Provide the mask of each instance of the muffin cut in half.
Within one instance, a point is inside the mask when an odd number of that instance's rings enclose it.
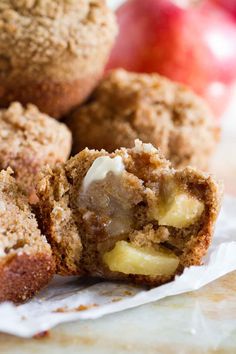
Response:
[[[150,144],[144,144],[137,139],[134,148],[128,149],[123,148],[110,154],[104,150],[100,151],[85,149],[67,162],[53,169],[47,168],[42,174],[37,189],[39,200],[37,211],[40,224],[53,249],[58,273],[63,275],[70,274],[86,275],[106,279],[121,279],[152,286],[167,282],[186,267],[200,264],[210,244],[219,208],[220,193],[218,186],[210,176],[190,167],[177,171],[172,168],[167,160]]]
[[[32,213],[27,201],[26,197],[22,194],[13,177],[10,176],[12,170],[0,171],[0,302],[5,301],[12,301],[16,303],[24,302],[29,299],[48,283],[54,274],[55,266],[50,245],[47,243],[46,239],[41,233],[34,215]]]
[[[70,131],[65,125],[46,115],[41,113],[36,107],[30,104],[25,108],[19,103],[11,103],[10,108],[0,110],[0,169],[12,168],[14,172],[14,176],[23,189],[30,197],[32,201],[35,199],[34,190],[34,184],[36,176],[42,166],[47,164],[52,165],[58,162],[65,162],[71,152],[72,139]]]
[[[212,154],[219,139],[219,131],[212,114],[206,103],[188,88],[184,86],[171,81],[157,74],[148,74],[132,73],[121,70],[114,70],[103,79],[92,95],[88,102],[81,106],[65,121],[73,133],[73,154],[77,153],[86,147],[93,149],[104,149],[111,152],[120,147],[132,147],[136,137],[146,143],[151,143],[156,147],[160,148],[165,157],[170,160],[175,168],[184,167],[188,165],[203,169],[207,169]]]
[[[1,0],[0,5],[0,107],[6,107],[13,101],[18,101],[24,104],[33,103],[42,111],[54,117],[58,118],[67,113],[75,106],[81,103],[88,96],[102,76],[105,65],[117,32],[117,27],[114,15],[106,4],[105,0],[19,0]]]

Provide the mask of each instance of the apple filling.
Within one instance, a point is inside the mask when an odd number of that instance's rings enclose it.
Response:
[[[124,166],[122,160],[119,156],[112,158],[104,156],[96,159],[87,173],[84,179],[79,202],[80,207],[87,209],[99,218],[103,220],[103,227],[105,232],[110,236],[115,236],[128,233],[132,230],[133,219],[132,206],[133,192],[127,198],[127,192],[122,182],[122,174],[124,170]],[[87,218],[85,214],[85,219]]]
[[[201,216],[204,210],[204,204],[195,197],[191,196],[186,193],[178,191],[176,194],[172,194],[166,201],[160,201],[159,204],[151,208],[149,215],[154,219],[158,221],[159,225],[166,226],[171,226],[177,228],[185,228],[197,222]]]
[[[151,276],[169,276],[174,275],[178,267],[180,261],[178,257],[171,251],[162,246],[152,247],[139,247],[126,241],[118,241],[113,249],[103,255],[103,260],[110,270],[127,274],[133,274]],[[159,226],[169,226],[180,229],[189,227],[198,221],[202,214],[204,209],[204,204],[195,197],[179,191],[174,195],[169,196],[166,201],[162,200],[157,206],[150,209],[148,213],[151,218],[158,221]]]
[[[112,175],[108,175],[103,181],[99,182],[94,182],[88,189],[86,193],[80,196],[80,206],[84,208],[89,210],[89,213],[84,214],[84,221],[87,221],[88,216],[95,215],[97,219],[101,220],[103,229],[105,233],[111,237],[114,237],[122,234],[126,234],[132,231],[133,223],[133,219],[132,206],[130,202],[123,203],[117,195],[122,195],[123,199],[125,199],[125,191],[122,190],[121,181],[118,177]]]
[[[115,246],[111,251],[107,252],[103,255],[103,259],[104,263],[108,266],[111,271],[120,272],[126,274],[133,274],[150,276],[154,276],[173,275],[176,271],[179,264],[179,258],[172,252],[162,247],[157,250],[153,249],[155,248],[139,247],[133,245],[126,241],[118,241]]]
[[[100,158],[100,163],[95,162],[90,170],[85,177],[84,188],[80,194],[79,204],[85,226],[84,237],[89,238],[96,244],[91,252],[91,240],[87,243],[90,250],[89,261],[93,266],[93,273],[98,274],[97,269],[103,269],[127,275],[127,274],[149,276],[173,276],[180,264],[180,255],[189,239],[196,230],[196,226],[204,211],[204,203],[188,191],[187,186],[183,187],[173,176],[161,179],[157,184],[158,188],[148,191],[141,180],[125,171],[119,159],[106,158]],[[177,247],[176,240],[180,240],[180,247]]]

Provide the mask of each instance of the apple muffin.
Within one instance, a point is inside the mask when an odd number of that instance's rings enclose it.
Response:
[[[71,152],[72,138],[69,129],[63,124],[58,122],[54,119],[44,114],[40,113],[36,107],[30,104],[25,108],[19,103],[11,103],[10,108],[0,110],[0,169],[5,169],[10,166],[14,172],[14,176],[25,192],[34,200],[34,184],[36,176],[42,166],[46,164],[53,165],[58,162],[65,162]]]
[[[117,32],[117,27],[114,14],[106,5],[105,0],[42,0],[38,1],[18,0],[1,0],[0,5],[0,106],[6,107],[13,101],[18,101],[23,104],[32,103],[38,106],[40,110],[54,117],[60,117],[85,99],[90,93],[101,77]]]
[[[123,148],[110,154],[104,150],[84,150],[64,164],[59,165],[52,169],[47,166],[42,173],[37,188],[38,197],[37,212],[39,224],[52,247],[58,273],[64,275],[83,275],[107,279],[124,280],[154,286],[170,281],[176,274],[180,274],[184,268],[193,265],[200,265],[210,244],[219,208],[221,191],[217,184],[210,176],[190,167],[175,171],[159,151],[150,144],[143,144],[140,140],[136,140],[135,147],[128,149]]]
[[[177,168],[189,165],[202,169],[206,169],[219,137],[219,129],[214,122],[212,114],[204,101],[187,88],[156,74],[140,74],[130,73],[123,70],[115,70],[105,77],[88,102],[77,109],[66,121],[73,133],[73,152],[77,153],[86,147],[98,149],[105,149],[110,152],[121,147],[132,147],[136,138],[160,148],[164,156],[172,162],[173,166]]]
[[[0,280],[0,302],[5,301],[12,301],[16,303],[24,302],[29,299],[43,287],[47,284],[54,274],[55,265],[53,260],[51,248],[46,239],[41,233],[34,215],[32,213],[26,198],[20,190],[13,177],[10,176],[12,170],[8,169],[7,171],[2,170],[0,173]]]

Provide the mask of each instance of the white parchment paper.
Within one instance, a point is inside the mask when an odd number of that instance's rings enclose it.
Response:
[[[30,337],[38,333],[49,329],[60,323],[77,320],[94,319],[102,316],[134,307],[170,296],[196,290],[222,276],[236,269],[236,198],[228,196],[224,198],[223,204],[216,228],[213,242],[204,261],[204,265],[200,267],[191,267],[185,270],[183,274],[170,283],[161,286],[150,290],[146,290],[142,288],[120,283],[108,282],[92,282],[86,283],[74,277],[56,277],[50,285],[36,297],[31,301],[23,305],[15,306],[9,303],[4,303],[0,305],[0,331],[23,337]]]

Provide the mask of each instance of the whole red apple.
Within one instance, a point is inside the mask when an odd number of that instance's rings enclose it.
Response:
[[[202,1],[197,6],[182,7],[169,0],[127,0],[117,11],[117,15],[120,31],[117,41],[110,58],[107,69],[122,67],[128,70],[138,72],[157,72],[174,80],[188,85],[198,93],[209,98],[209,92],[214,91],[207,89],[209,85],[216,87],[220,84],[222,89],[232,83],[236,76],[236,27],[232,18],[209,1]],[[219,112],[219,106],[216,111]]]
[[[236,1],[234,0],[211,0],[214,2],[230,13],[230,14],[234,16],[235,20],[236,18]]]

